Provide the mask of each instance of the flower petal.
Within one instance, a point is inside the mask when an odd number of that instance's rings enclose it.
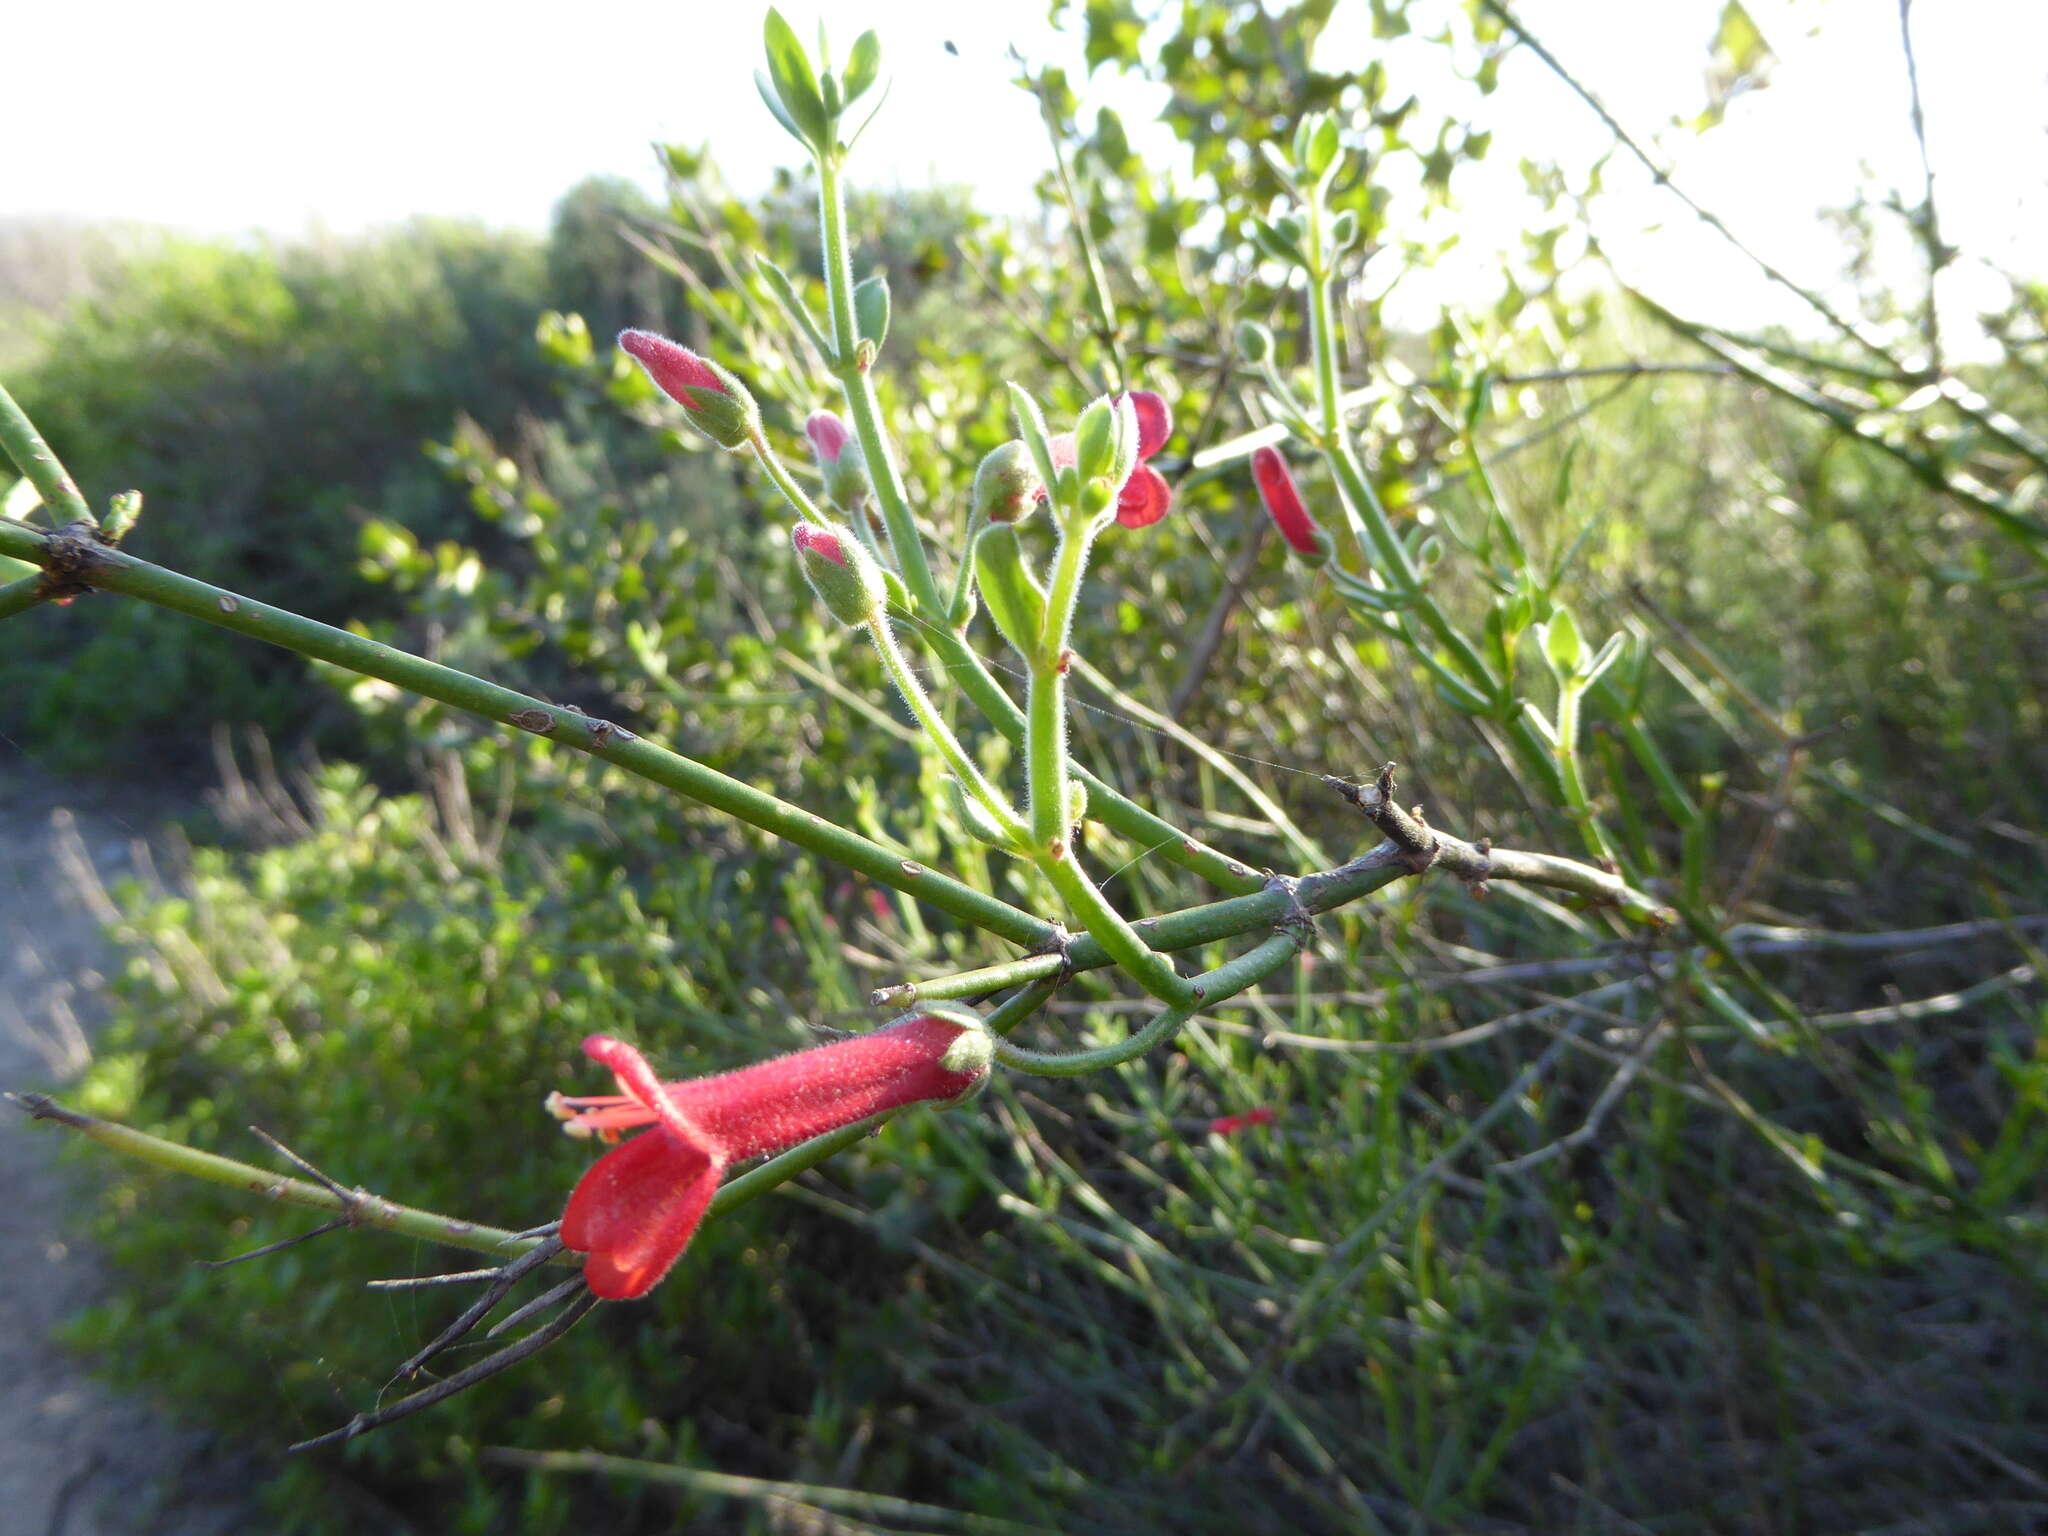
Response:
[[[1161,395],[1148,391],[1133,391],[1129,396],[1137,417],[1139,432],[1138,455],[1141,460],[1152,458],[1172,436],[1171,416],[1169,408]]]
[[[1252,455],[1252,471],[1261,500],[1287,543],[1298,552],[1316,556],[1323,551],[1320,531],[1305,506],[1283,456],[1272,446],[1261,446]]]
[[[1143,528],[1155,523],[1165,516],[1170,507],[1172,496],[1171,488],[1159,473],[1148,465],[1140,464],[1126,483],[1118,498],[1117,523],[1126,528]]]
[[[602,1035],[591,1035],[582,1042],[586,1056],[611,1070],[623,1090],[648,1109],[659,1122],[681,1142],[694,1146],[704,1144],[704,1138],[668,1097],[657,1075],[639,1051],[626,1042]]]
[[[591,1292],[607,1300],[632,1300],[646,1294],[667,1274],[690,1242],[716,1190],[723,1171],[722,1162],[656,1128],[629,1140],[597,1160],[579,1181],[564,1213],[560,1235],[566,1248],[587,1254],[585,1277]]]

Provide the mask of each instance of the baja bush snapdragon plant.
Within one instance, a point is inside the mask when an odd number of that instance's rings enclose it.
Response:
[[[901,854],[863,833],[642,738],[630,728],[142,561],[119,548],[138,506],[126,500],[100,522],[11,400],[0,394],[0,440],[38,489],[55,526],[0,521],[0,552],[42,569],[0,595],[0,614],[100,591],[153,603],[591,755],[859,873],[1022,952],[1002,963],[877,988],[876,1006],[914,1010],[873,1033],[709,1079],[664,1085],[636,1047],[594,1036],[585,1050],[620,1078],[621,1097],[553,1099],[572,1133],[641,1132],[580,1173],[560,1221],[514,1234],[364,1196],[305,1168],[313,1182],[288,1181],[36,1100],[33,1107],[123,1151],[199,1177],[274,1189],[277,1197],[507,1259],[481,1298],[398,1373],[411,1380],[536,1268],[581,1263],[581,1273],[547,1293],[556,1315],[505,1350],[306,1444],[345,1438],[443,1400],[551,1342],[599,1302],[645,1297],[680,1259],[701,1222],[794,1176],[909,1105],[962,1106],[997,1073],[1073,1077],[1111,1070],[1169,1043],[1193,1016],[1265,981],[1317,943],[1316,918],[1400,879],[1440,868],[1482,892],[1490,880],[1542,884],[1654,931],[1677,916],[1615,859],[1577,771],[1577,703],[1619,656],[1618,637],[1587,657],[1569,612],[1540,594],[1483,637],[1468,635],[1427,590],[1442,541],[1398,526],[1376,497],[1340,408],[1331,294],[1336,262],[1358,237],[1354,219],[1328,215],[1322,198],[1344,157],[1335,121],[1312,117],[1276,165],[1299,204],[1256,227],[1261,250],[1303,276],[1314,352],[1311,394],[1303,400],[1263,336],[1245,347],[1264,377],[1274,421],[1324,458],[1338,488],[1338,536],[1322,534],[1271,445],[1246,451],[1259,492],[1291,548],[1317,561],[1370,627],[1403,645],[1457,707],[1498,727],[1517,759],[1580,824],[1595,864],[1460,841],[1397,803],[1391,765],[1361,783],[1329,778],[1385,840],[1338,866],[1279,875],[1218,850],[1075,761],[1069,732],[1078,604],[1104,540],[1143,540],[1170,515],[1175,491],[1155,461],[1174,437],[1167,398],[1119,379],[1068,420],[1054,420],[1020,381],[1007,385],[1014,437],[956,476],[952,506],[914,507],[874,385],[891,323],[886,281],[854,282],[843,178],[861,102],[877,84],[879,45],[866,33],[837,71],[770,12],[762,93],[773,116],[808,152],[817,178],[824,315],[765,261],[760,277],[837,382],[838,400],[776,402],[803,424],[835,522],[784,460],[737,356],[718,360],[651,331],[626,330],[617,341],[694,430],[759,473],[789,524],[788,552],[824,609],[870,641],[971,835],[1030,874],[1045,904],[1033,910]],[[1039,1049],[1011,1039],[1077,971],[1113,968],[1146,997],[1152,1016],[1108,1043]],[[1084,831],[1091,820],[1209,882],[1222,896],[1186,910],[1132,918],[1111,901]],[[1532,625],[1559,687],[1548,715],[1515,686],[1513,644]],[[1014,700],[970,638],[981,619],[1014,656],[1024,700]],[[1207,969],[1185,970],[1176,955],[1231,940],[1242,949]],[[1009,738],[1015,755],[998,771],[974,731]],[[1217,1136],[1268,1122],[1269,1110],[1216,1120]],[[728,1180],[735,1163],[770,1159]]]

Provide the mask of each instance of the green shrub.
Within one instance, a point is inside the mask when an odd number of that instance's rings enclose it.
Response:
[[[357,578],[350,555],[367,508],[431,537],[463,526],[461,502],[419,452],[462,411],[501,430],[547,396],[547,373],[530,340],[532,316],[541,305],[543,254],[533,240],[426,222],[385,238],[327,246],[238,248],[172,241],[130,262],[106,288],[67,309],[16,392],[88,493],[100,498],[131,485],[146,489],[147,513],[132,547],[235,589],[263,591],[331,623],[371,609],[376,594]],[[106,770],[202,748],[213,720],[250,721],[292,735],[323,716],[324,692],[306,686],[299,665],[141,606],[98,601],[89,624],[76,611],[39,611],[14,628],[0,662],[0,725],[54,760]]]

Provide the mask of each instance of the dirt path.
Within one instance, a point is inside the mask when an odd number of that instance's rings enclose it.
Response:
[[[100,1294],[105,1284],[90,1250],[80,1244],[79,1191],[91,1168],[58,1165],[59,1132],[27,1123],[9,1109],[0,1114],[0,1186],[8,1197],[0,1224],[0,1290],[9,1304],[0,1337],[0,1530],[25,1536],[246,1536],[268,1525],[241,1497],[251,1466],[222,1450],[206,1432],[178,1428],[148,1404],[118,1395],[91,1378],[88,1364],[51,1341],[52,1328]],[[90,1036],[100,1017],[99,971],[108,958],[98,922],[63,869],[67,843],[107,878],[128,871],[133,841],[147,834],[169,807],[66,788],[0,747],[0,1088],[48,1088],[74,1076],[89,1058]]]

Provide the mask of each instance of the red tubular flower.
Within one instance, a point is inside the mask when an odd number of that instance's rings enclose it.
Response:
[[[547,1105],[572,1135],[614,1139],[620,1130],[654,1127],[606,1153],[581,1178],[564,1213],[560,1235],[568,1249],[586,1254],[585,1276],[592,1293],[611,1301],[642,1297],[664,1277],[689,1244],[728,1166],[910,1104],[957,1102],[985,1083],[992,1054],[989,1037],[970,1019],[927,1014],[903,1020],[872,1033],[772,1059],[729,1073],[663,1085],[636,1048],[595,1034],[584,1041],[585,1054],[612,1070],[623,1093],[596,1097],[551,1096]]]
[[[1284,539],[1297,552],[1310,557],[1325,557],[1328,551],[1321,531],[1306,509],[1293,479],[1281,454],[1272,446],[1261,446],[1252,455],[1253,474],[1262,501]]]

